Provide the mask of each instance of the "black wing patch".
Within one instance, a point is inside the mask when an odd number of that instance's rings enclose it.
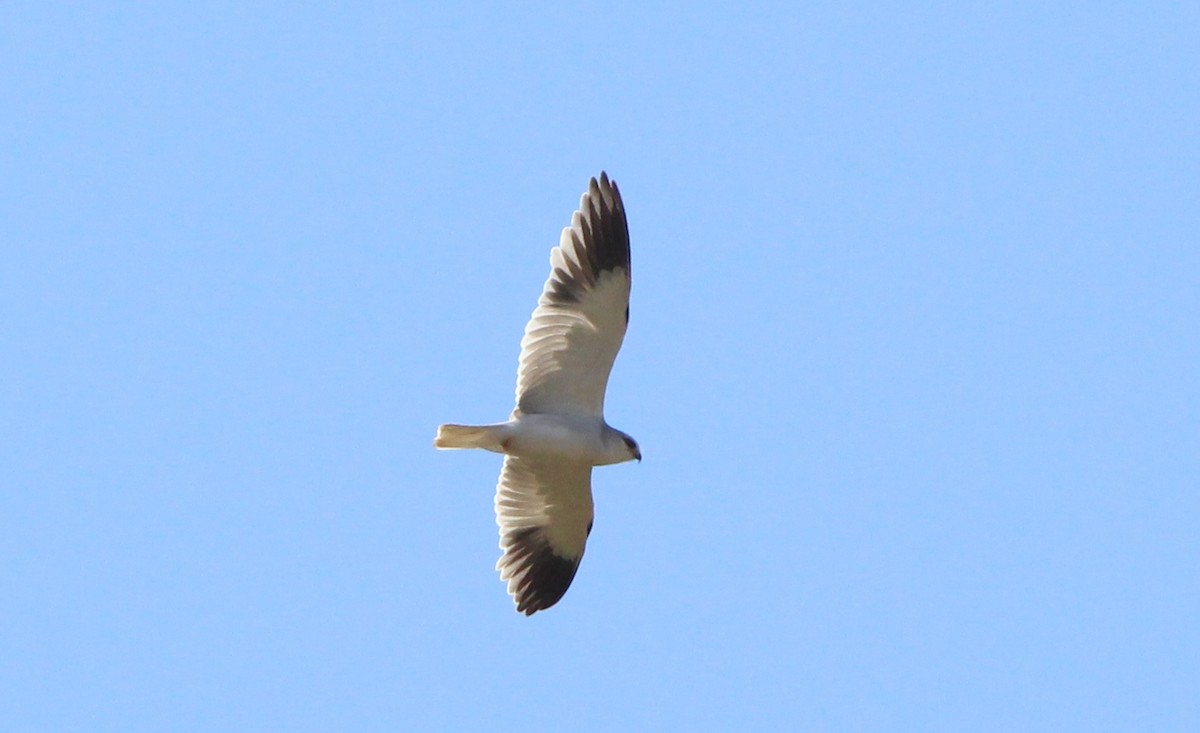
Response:
[[[541,528],[537,527],[525,527],[507,532],[503,538],[507,564],[515,566],[513,590],[518,612],[528,615],[550,608],[560,600],[569,588],[577,571],[581,557],[574,560],[564,558],[554,553]]]
[[[570,243],[562,242],[560,246],[568,247],[571,251],[564,252],[567,270],[555,266],[547,291],[542,298],[552,304],[568,304],[580,302],[582,294],[595,285],[602,273],[619,268],[631,276],[631,262],[628,226],[623,203],[617,186],[602,172],[599,180],[592,178],[569,228]]]

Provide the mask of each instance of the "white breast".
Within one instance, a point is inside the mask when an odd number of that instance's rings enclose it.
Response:
[[[585,417],[535,414],[521,416],[509,423],[510,437],[506,442],[506,453],[524,457],[553,458],[596,465],[607,457],[601,437],[603,425],[601,420]]]

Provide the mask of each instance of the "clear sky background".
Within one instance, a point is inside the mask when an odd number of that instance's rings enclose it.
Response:
[[[495,4],[91,3],[22,3],[0,9],[0,721],[11,731],[412,731],[427,730],[1200,731],[1200,10],[1192,3],[773,3],[735,10],[694,3]],[[500,458],[431,449],[437,423],[504,420],[511,408],[519,337],[548,271],[548,255],[591,176],[605,169],[620,183],[630,217],[634,267],[631,327],[610,383],[607,419],[640,440],[645,462],[596,470],[596,526],[576,583],[557,608],[519,617],[492,567],[499,553],[491,504]]]

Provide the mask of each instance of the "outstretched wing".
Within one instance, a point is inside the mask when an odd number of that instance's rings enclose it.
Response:
[[[519,413],[551,413],[601,417],[609,374],[626,331],[631,280],[629,236],[625,212],[618,188],[602,171],[599,180],[592,178],[570,225],[562,231],[559,245],[551,250],[551,273],[522,338],[516,392]]]
[[[498,484],[495,506],[500,533],[500,545],[504,553],[496,565],[519,612],[529,615],[552,606],[565,594],[573,579],[583,554],[593,519],[593,504],[590,485],[591,467],[584,464],[506,456]]]

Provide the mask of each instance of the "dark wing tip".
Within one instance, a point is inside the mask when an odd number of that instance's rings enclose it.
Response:
[[[587,192],[581,202],[580,213],[586,225],[585,236],[590,263],[597,274],[605,271],[621,268],[630,273],[631,258],[628,225],[622,198],[616,183],[608,178],[603,170],[598,178],[590,178]]]
[[[526,527],[509,532],[504,537],[505,556],[501,561],[507,566],[512,566],[509,588],[517,605],[517,611],[528,616],[538,611],[550,608],[560,600],[571,585],[579,564],[579,559],[573,560],[559,556],[554,552],[541,529],[537,527]]]
[[[558,261],[552,256],[552,270],[542,296],[541,304],[572,304],[581,302],[583,295],[596,284],[604,273],[615,270],[622,270],[626,278],[631,278],[631,263],[628,225],[622,200],[616,185],[602,171],[599,178],[590,178],[587,191],[581,196],[579,208],[572,214],[571,225],[563,230],[559,247],[565,255]]]

